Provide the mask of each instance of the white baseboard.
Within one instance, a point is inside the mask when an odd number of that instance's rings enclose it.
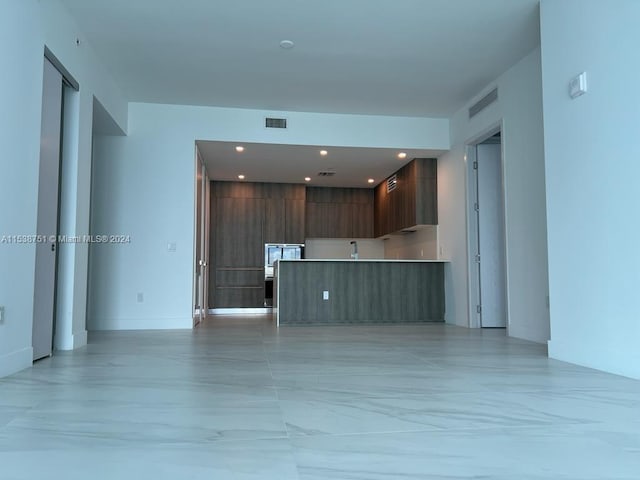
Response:
[[[273,313],[273,307],[266,307],[264,308],[219,308],[209,309],[208,312],[209,315],[262,315],[269,314]]]
[[[5,355],[0,357],[0,378],[11,375],[32,366],[33,360],[33,347],[29,347]]]
[[[88,327],[90,331],[134,330],[161,330],[184,329],[193,329],[193,317],[165,318],[155,318],[94,318],[87,322]]]
[[[77,349],[87,345],[88,341],[88,335],[86,330],[80,330],[82,331],[74,332],[73,337],[73,349]]]
[[[61,334],[56,336],[54,343],[55,350],[62,351],[70,351],[85,346],[87,343],[87,330],[80,330],[82,331],[75,332],[69,336]]]
[[[623,351],[605,346],[601,345],[596,349],[585,349],[582,345],[576,346],[568,343],[556,340],[549,340],[547,344],[549,358],[573,364],[635,379],[640,379],[640,351],[633,352]]]

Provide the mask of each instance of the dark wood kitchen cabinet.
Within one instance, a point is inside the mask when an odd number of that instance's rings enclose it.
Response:
[[[251,308],[264,306],[264,243],[304,243],[305,185],[213,181],[211,192],[210,266],[209,287],[210,308]]]
[[[307,187],[306,218],[306,238],[373,238],[373,210],[374,194],[373,189],[354,188]]]
[[[305,199],[275,198],[265,199],[265,214],[264,237],[264,243],[304,243],[305,237]]]
[[[375,188],[374,215],[374,236],[378,237],[405,229],[409,229],[418,225],[438,225],[437,202],[437,159],[415,159],[395,173],[396,177],[396,188],[388,192],[386,179]]]
[[[285,223],[284,224],[284,243],[305,243],[305,199],[288,198],[284,200]]]
[[[265,243],[285,243],[285,198],[270,198],[264,200],[265,206],[264,242]]]
[[[261,290],[262,284],[258,279],[263,276],[263,247],[262,240],[265,208],[263,199],[249,198],[215,198],[212,219],[215,232],[212,238],[213,255],[210,256],[211,264],[210,272],[212,277],[210,283],[211,288],[210,295],[215,308],[258,307],[262,306]]]

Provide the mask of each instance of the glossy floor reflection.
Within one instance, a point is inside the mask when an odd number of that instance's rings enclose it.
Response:
[[[61,353],[11,377],[0,379],[0,476],[1,480],[52,479],[202,479],[229,480],[458,479],[640,479],[640,382],[547,359],[544,346],[505,337],[503,330],[469,330],[444,325],[301,327],[274,328],[269,317],[212,318],[195,331],[108,332],[90,334],[90,345],[76,352]]]

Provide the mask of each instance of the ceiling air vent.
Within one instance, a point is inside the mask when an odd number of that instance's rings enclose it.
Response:
[[[469,108],[469,118],[472,118],[493,103],[498,100],[498,90],[499,89],[495,88],[485,96],[476,103]]]
[[[287,127],[287,119],[283,118],[276,118],[266,117],[265,120],[265,127],[268,128],[273,128],[286,129]]]
[[[319,171],[317,175],[321,177],[331,177],[335,175],[337,173],[334,171]]]
[[[387,193],[389,193],[397,188],[397,175],[394,174],[394,175],[388,178],[386,182],[387,184]]]

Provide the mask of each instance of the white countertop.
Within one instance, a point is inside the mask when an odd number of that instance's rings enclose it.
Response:
[[[399,259],[360,259],[356,260],[350,259],[285,259],[277,261],[286,262],[361,262],[374,262],[403,263],[449,263],[451,260],[441,259],[405,259],[407,260]]]

